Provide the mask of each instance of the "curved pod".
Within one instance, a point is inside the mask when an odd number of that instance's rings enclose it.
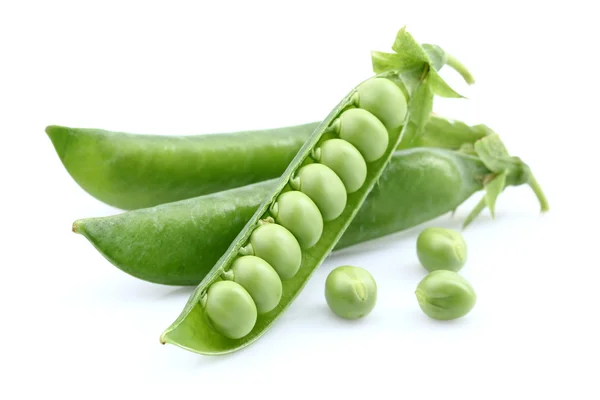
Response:
[[[323,231],[316,243],[309,248],[303,249],[302,264],[297,274],[292,278],[283,282],[283,293],[280,305],[270,312],[258,316],[256,324],[249,334],[236,340],[220,335],[206,335],[204,309],[198,301],[230,266],[238,256],[241,249],[246,246],[253,231],[259,225],[259,221],[268,217],[273,205],[287,188],[290,180],[299,168],[307,162],[310,155],[317,145],[331,129],[331,125],[337,117],[352,104],[352,98],[356,92],[356,87],[346,96],[315,131],[298,152],[271,192],[263,201],[253,216],[238,234],[229,247],[191,296],[177,319],[161,335],[161,343],[170,343],[191,351],[209,355],[224,354],[239,350],[260,338],[297,296],[315,270],[330,253],[350,224],[378,180],[391,159],[393,152],[404,136],[411,137],[416,136],[431,111],[433,92],[429,84],[429,78],[432,68],[424,50],[409,34],[402,30],[397,37],[395,45],[415,55],[416,64],[410,65],[410,71],[414,71],[415,67],[422,68],[419,74],[407,75],[408,70],[400,69],[386,72],[385,78],[413,80],[406,85],[410,95],[407,123],[397,131],[389,132],[389,145],[381,156],[368,165],[365,183],[354,193],[348,197],[347,205],[340,217],[323,224]]]

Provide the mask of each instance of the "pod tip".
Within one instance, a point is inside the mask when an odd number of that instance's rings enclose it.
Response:
[[[64,155],[66,151],[67,144],[69,140],[70,134],[69,128],[63,126],[55,125],[49,125],[45,128],[45,132],[48,136],[52,142],[55,149],[62,161]]]
[[[76,220],[78,221],[73,222],[72,227],[72,232],[79,234],[82,233],[82,227],[81,220]]]

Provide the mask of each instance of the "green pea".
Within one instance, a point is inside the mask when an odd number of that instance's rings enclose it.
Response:
[[[403,92],[395,83],[388,79],[382,78],[375,78],[363,82],[357,89],[358,95],[358,99],[357,103],[358,107],[368,111],[381,120],[388,130],[398,130],[403,124],[406,118],[408,110],[407,99]]]
[[[276,222],[289,230],[295,237],[298,241],[301,247],[306,249],[315,245],[321,236],[323,231],[323,219],[319,210],[315,203],[305,194],[299,191],[289,191],[281,194],[271,207],[271,212]]]
[[[345,187],[341,180],[332,169],[325,165],[316,163],[306,165],[300,168],[295,177],[290,181],[290,185],[293,189],[298,190],[306,194],[315,202],[321,213],[324,221],[334,220],[342,213],[346,205],[347,199],[347,195]]]
[[[476,293],[468,281],[456,272],[447,270],[437,270],[430,273],[419,283],[415,292],[421,310],[429,317],[438,320],[453,320],[464,316],[470,312],[476,303]]]
[[[257,310],[259,314],[263,314],[273,310],[279,304],[282,294],[282,282],[277,273],[270,264],[261,258],[250,255],[246,255],[238,258],[232,264],[231,269],[223,273],[224,279],[233,281],[241,285],[250,295],[256,305]]]
[[[324,141],[313,153],[313,158],[318,162],[327,166],[334,171],[343,183],[348,194],[353,193],[360,189],[366,180],[367,172],[366,162],[360,152],[353,145],[346,141],[341,139],[334,138]]]
[[[371,162],[380,158],[385,152],[388,146],[389,141],[389,137],[387,129],[379,119],[369,112],[363,109],[357,108],[352,108],[345,111],[333,122],[332,127],[333,131],[337,133],[340,138],[347,141],[356,147],[364,158],[366,162]]]
[[[429,272],[442,269],[458,272],[464,266],[467,260],[467,245],[461,233],[451,229],[434,227],[430,227],[423,230],[419,235],[417,239],[417,254],[420,262]]]
[[[274,268],[281,279],[285,280],[293,278],[301,266],[302,256],[300,245],[291,232],[282,226],[274,223],[263,223],[252,232],[249,241],[250,243],[242,249],[241,254],[254,255],[261,258]]]
[[[337,315],[342,318],[351,320],[360,318],[369,314],[375,306],[377,298],[377,288],[375,280],[369,272],[363,268],[352,266],[340,266],[331,271],[326,280],[325,287],[325,293],[326,301],[331,310]]]
[[[239,284],[235,282],[226,280],[216,282],[211,285],[202,301],[202,305],[205,310],[206,315],[211,325],[217,332],[226,337],[232,339],[238,339],[245,336],[252,331],[257,320],[257,308],[250,294]]]

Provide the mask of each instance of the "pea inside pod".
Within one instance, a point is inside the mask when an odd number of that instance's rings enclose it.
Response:
[[[297,173],[297,174],[290,182],[291,187],[306,194],[315,202],[321,213],[324,221],[329,221],[338,217],[343,211],[346,205],[347,197],[345,186],[341,180],[332,169],[322,164],[314,163],[303,166]]]
[[[209,287],[205,297],[202,298],[201,302],[211,326],[222,335],[231,339],[237,339],[246,336],[253,328],[256,322],[258,313],[255,303],[249,293],[239,283],[224,280],[215,282]]]
[[[316,244],[320,237],[323,231],[323,218],[317,206],[312,199],[305,194],[299,191],[289,191],[281,194],[271,207],[270,211],[276,222],[280,224],[291,232],[299,242],[301,248],[309,248]]]
[[[381,120],[388,130],[394,130],[399,128],[403,123],[407,115],[408,109],[408,104],[405,96],[401,89],[395,83],[388,79],[380,78],[377,78],[367,81],[357,89],[356,102],[359,108],[367,110]]]
[[[347,141],[356,147],[364,158],[366,162],[372,162],[382,157],[388,146],[389,142],[388,131],[381,121],[371,113],[361,108],[352,108],[343,112],[340,116],[332,125],[332,130],[339,135],[340,138]]]
[[[300,245],[298,241],[290,231],[280,225],[274,223],[273,219],[268,219],[264,221],[255,229],[250,237],[249,244],[240,250],[240,254],[245,255],[254,255],[261,258],[274,268],[280,278],[284,280],[292,278],[297,272],[300,267],[302,259],[302,255]]]
[[[271,265],[261,258],[250,255],[240,257],[233,262],[231,269],[223,273],[223,279],[234,281],[242,286],[250,295],[256,304],[257,312],[261,314],[267,313],[275,308],[281,299],[282,293],[282,282],[278,275]]]
[[[333,138],[323,142],[320,146],[315,149],[313,153],[313,158],[318,162],[331,168],[341,180],[345,187],[348,194],[353,193],[360,189],[366,180],[367,172],[366,162],[358,150],[353,145],[346,141],[338,138]]]

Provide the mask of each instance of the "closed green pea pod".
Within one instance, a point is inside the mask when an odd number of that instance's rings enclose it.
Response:
[[[431,271],[442,269],[458,272],[465,264],[467,259],[467,245],[461,233],[451,229],[435,227],[430,227],[423,230],[419,235],[417,239],[417,254],[420,262],[424,268],[431,272]]]
[[[355,192],[362,187],[366,179],[367,173],[367,168],[365,160],[357,149],[353,145],[346,141],[341,139],[334,138],[324,141],[313,153],[313,158],[318,162],[327,166],[334,171],[344,184],[347,193],[350,194]]]
[[[309,196],[315,203],[321,212],[324,221],[334,220],[342,213],[346,205],[347,199],[347,194],[344,184],[331,168],[322,164],[314,163],[301,167],[294,178],[290,180],[290,186],[294,189],[302,192]]]
[[[281,279],[285,280],[294,277],[300,267],[302,259],[302,255],[300,245],[291,232],[282,226],[274,223],[264,222],[255,229],[250,237],[250,243],[241,250],[241,254],[250,255],[254,255],[261,258],[271,265]]]
[[[477,296],[474,290],[468,281],[463,277],[454,271],[442,270],[437,270],[430,273],[419,283],[415,292],[419,306],[424,313],[432,319],[441,320],[453,320],[464,316],[470,312],[475,305]]]
[[[356,147],[364,158],[366,162],[372,162],[380,158],[387,149],[389,141],[389,137],[387,129],[379,119],[369,112],[363,109],[357,108],[353,108],[345,111],[333,122],[332,127],[333,131],[337,133],[340,138],[347,141]]]
[[[212,327],[220,334],[231,339],[237,339],[246,336],[253,328],[257,319],[257,308],[251,296],[240,284],[230,281],[217,281],[210,286],[205,296],[201,301],[207,317]]]
[[[271,208],[271,212],[276,222],[286,228],[293,234],[300,244],[301,248],[307,249],[315,245],[321,236],[323,229],[323,219],[319,210],[315,203],[305,194],[299,191],[289,191],[281,194],[273,204]]]
[[[278,275],[271,265],[261,258],[251,255],[247,255],[239,258],[234,261],[230,270],[223,273],[224,279],[233,281],[241,285],[250,295],[254,301],[258,313],[261,314],[267,313],[275,308],[281,299],[282,293],[282,282]]]
[[[406,97],[400,88],[395,83],[388,79],[382,78],[375,78],[362,83],[358,88],[357,98],[356,102],[358,107],[368,111],[381,120],[388,130],[397,130],[402,126],[407,115],[408,105]]]

